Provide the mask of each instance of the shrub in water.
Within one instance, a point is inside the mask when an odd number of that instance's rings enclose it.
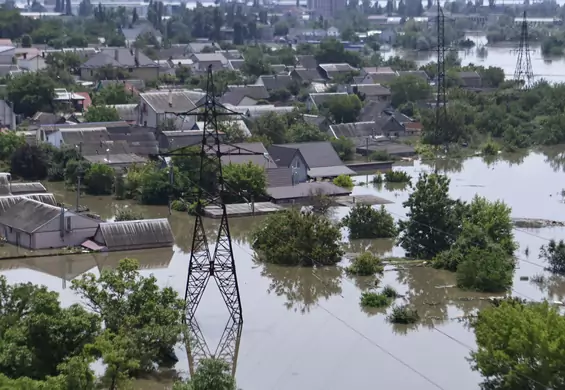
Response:
[[[389,298],[394,299],[398,297],[398,294],[396,290],[392,287],[388,285],[383,288],[382,293],[383,294]]]
[[[171,209],[175,211],[181,212],[185,212],[188,211],[188,206],[184,201],[178,200],[174,200],[171,204]]]
[[[128,209],[120,209],[116,214],[115,220],[116,222],[123,221],[127,221],[140,220],[144,219],[144,217],[141,213],[133,211],[134,210]]]
[[[383,267],[380,259],[376,256],[369,252],[365,252],[355,258],[350,266],[346,268],[346,272],[350,274],[361,276],[370,276],[383,271]]]
[[[391,299],[382,293],[370,292],[363,292],[361,298],[361,305],[365,307],[379,308],[383,307],[387,307],[391,303]]]
[[[387,318],[391,323],[402,324],[413,324],[419,321],[420,318],[417,311],[408,307],[407,305],[403,305],[399,306],[394,306],[390,314]]]
[[[384,177],[385,181],[393,183],[401,183],[410,182],[411,178],[408,174],[403,171],[392,171],[392,170],[386,172]]]
[[[348,189],[352,189],[354,187],[354,183],[350,176],[344,175],[340,175],[333,180],[333,184],[334,184],[340,187]]]
[[[357,204],[352,208],[350,212],[342,221],[343,225],[349,227],[350,239],[369,238],[391,238],[396,236],[396,228],[394,219],[390,213],[382,206],[377,210],[368,205]]]

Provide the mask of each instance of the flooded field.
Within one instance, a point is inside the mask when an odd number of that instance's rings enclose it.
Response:
[[[363,311],[359,305],[360,292],[372,284],[372,279],[347,277],[341,268],[305,269],[256,264],[248,242],[249,232],[261,218],[231,219],[231,225],[245,320],[237,360],[237,382],[243,390],[280,390],[375,389],[477,389],[480,379],[465,360],[474,344],[474,336],[459,318],[487,304],[482,295],[463,291],[449,286],[455,283],[454,274],[420,267],[386,271],[380,283],[395,286],[418,310],[423,320],[420,325],[411,327],[391,325],[385,319],[385,311]],[[463,161],[447,160],[426,164],[416,162],[413,167],[400,167],[415,178],[419,172],[444,171],[451,177],[451,195],[468,201],[477,193],[492,200],[502,199],[513,209],[513,217],[565,220],[564,206],[561,192],[564,187],[562,157],[555,150],[540,154],[535,153],[491,161],[475,158]],[[0,262],[0,271],[11,282],[30,282],[43,284],[60,293],[63,304],[78,302],[77,298],[67,287],[69,281],[87,270],[98,274],[100,268],[114,266],[124,254],[79,255]],[[163,286],[171,286],[184,295],[193,221],[185,214],[173,213],[170,219],[177,241],[173,250],[153,250],[126,254],[140,260],[144,274],[153,273]],[[520,277],[544,273],[543,265],[538,258],[539,247],[552,238],[565,238],[565,228],[515,229],[516,239],[520,244],[513,294],[536,301],[545,297],[559,300],[565,298],[565,283],[555,277],[544,291],[528,281],[520,281]],[[228,313],[215,286],[211,284],[202,301],[197,316],[210,350],[215,350],[228,319]],[[353,194],[374,194],[395,202],[385,206],[397,219],[405,217],[402,202],[408,198],[409,189],[383,185],[378,188],[371,184],[372,176],[355,177],[356,183],[370,183],[356,186]],[[110,199],[84,196],[80,201],[107,220],[112,218],[117,206],[135,207],[147,217],[166,217],[169,211],[163,207],[144,207]],[[389,240],[363,240],[346,244],[346,252],[369,250],[388,256],[402,256],[403,252]],[[75,195],[57,184],[48,186],[65,203],[74,203]],[[135,387],[150,390],[164,389],[167,383],[154,380],[144,380]],[[179,351],[178,372],[188,373],[188,360],[184,351]],[[17,249],[5,246],[0,249],[5,255],[16,253]],[[347,208],[337,208],[336,217],[347,215]],[[216,222],[208,220],[210,231]]]

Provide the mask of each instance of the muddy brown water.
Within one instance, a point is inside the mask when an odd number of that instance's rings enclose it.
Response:
[[[240,389],[249,390],[375,389],[437,389],[424,376],[445,389],[469,390],[478,388],[480,376],[471,370],[466,359],[470,351],[447,336],[474,347],[474,335],[457,317],[468,315],[487,304],[483,295],[446,287],[455,283],[454,275],[448,272],[418,267],[385,272],[379,285],[389,284],[397,288],[407,301],[416,306],[423,320],[417,327],[393,326],[386,321],[386,310],[363,310],[359,305],[360,292],[373,284],[371,278],[349,278],[338,267],[315,270],[255,264],[247,239],[250,230],[263,218],[231,219],[231,225],[245,320],[238,357],[237,378]],[[451,195],[470,201],[475,194],[505,201],[513,210],[513,217],[521,217],[565,220],[565,206],[562,201],[563,159],[554,148],[548,152],[486,161],[480,158],[438,161],[434,164],[415,163],[411,166],[399,168],[413,176],[436,169],[445,170],[451,178]],[[162,286],[171,286],[184,295],[193,221],[185,214],[175,213],[169,217],[175,233],[176,245],[172,250],[150,250],[138,253],[101,255],[72,255],[49,258],[0,262],[0,271],[11,282],[31,282],[45,285],[59,293],[64,305],[80,301],[68,287],[69,280],[87,271],[98,273],[101,267],[113,267],[125,255],[139,258],[144,274],[154,274]],[[515,275],[514,294],[531,299],[565,299],[565,282],[554,276],[544,290],[527,281],[519,281],[520,277],[544,273],[543,264],[538,258],[539,247],[551,238],[565,238],[565,228],[515,229],[516,240],[520,243],[518,268]],[[215,285],[211,283],[199,308],[198,319],[211,351],[215,350],[229,316]],[[106,219],[111,219],[117,207],[133,207],[148,217],[167,217],[166,207],[145,207],[104,197],[83,196],[81,202]],[[354,194],[376,194],[395,202],[385,206],[397,218],[406,215],[401,203],[409,196],[409,188],[367,184],[355,187]],[[404,251],[389,240],[359,240],[347,244],[346,252],[369,250],[388,256],[402,256]],[[76,196],[57,183],[48,185],[59,199],[72,204]],[[167,380],[140,380],[135,388],[154,390],[166,388]],[[183,375],[188,373],[187,353],[179,348],[180,361],[175,369]],[[0,251],[5,256],[19,252],[6,244]],[[357,182],[371,183],[371,175],[355,177]],[[347,208],[338,208],[335,217],[345,216]],[[215,222],[207,221],[211,232]],[[398,362],[395,358],[412,367],[415,371]]]

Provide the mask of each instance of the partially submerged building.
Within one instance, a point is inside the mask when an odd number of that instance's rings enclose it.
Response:
[[[24,199],[30,199],[53,206],[57,205],[56,199],[52,193],[40,193],[38,194],[12,195],[0,196],[0,215],[1,215],[13,206],[19,202]]]
[[[174,243],[174,238],[170,224],[166,218],[156,219],[112,222],[106,222],[100,223],[93,238],[82,243],[82,246],[92,250],[103,251],[128,251],[140,249],[164,247],[171,247]]]
[[[22,247],[32,249],[46,249],[67,247],[80,245],[86,239],[94,234],[98,226],[99,221],[77,213],[55,206],[24,197],[19,201],[0,215],[0,231],[9,243]]]

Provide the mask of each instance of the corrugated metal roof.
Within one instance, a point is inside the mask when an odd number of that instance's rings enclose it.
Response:
[[[27,198],[47,204],[51,205],[56,206],[56,200],[53,194],[49,193],[43,193],[41,194],[34,194],[18,195],[0,196],[0,214],[4,213],[7,210],[22,200]]]
[[[10,190],[13,195],[23,194],[25,193],[29,194],[33,194],[46,193],[47,190],[43,184],[39,182],[25,182],[21,183],[17,182],[15,183],[11,183]]]
[[[33,233],[41,227],[61,214],[61,208],[26,198],[24,198],[4,212],[0,217],[0,225],[8,226],[27,233]]]
[[[170,224],[168,220],[164,218],[162,219],[154,219],[130,221],[110,222],[99,223],[99,232],[102,236],[104,240],[104,244],[109,250],[128,249],[168,246],[172,246],[174,242],[174,238]]]

